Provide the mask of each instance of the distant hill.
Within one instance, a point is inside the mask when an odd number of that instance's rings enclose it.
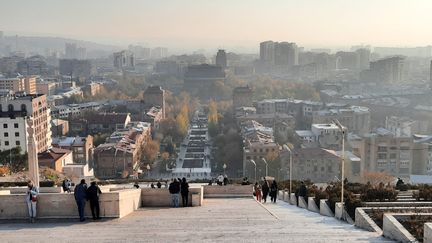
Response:
[[[120,47],[111,45],[101,44],[93,42],[73,39],[57,37],[44,37],[22,36],[18,36],[18,39],[14,36],[4,36],[2,40],[0,40],[0,46],[4,47],[9,45],[13,51],[18,43],[18,51],[23,51],[27,53],[34,53],[45,54],[47,49],[59,51],[60,53],[64,53],[65,43],[76,43],[80,47],[85,47],[87,50],[87,54],[90,58],[95,57],[104,56],[108,54],[121,49]]]

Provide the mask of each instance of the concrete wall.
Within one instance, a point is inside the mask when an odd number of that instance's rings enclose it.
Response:
[[[26,187],[3,187],[5,188],[0,188],[0,191],[10,191],[10,194],[23,194],[27,193],[28,188]],[[39,192],[42,193],[59,193],[63,192],[62,187],[39,187]]]
[[[383,219],[383,235],[388,238],[395,240],[399,242],[418,242],[403,226],[395,217],[397,215],[391,214],[384,214]]]
[[[423,242],[432,242],[432,223],[425,223],[424,226],[424,233]]]
[[[382,234],[382,231],[380,227],[372,220],[367,213],[366,213],[364,208],[356,208],[355,215],[355,226],[367,230],[367,231],[376,232],[380,234]]]
[[[203,186],[204,192],[204,198],[214,198],[241,197],[252,197],[253,193],[253,185],[231,185],[221,186],[215,185],[213,186],[205,185]]]
[[[320,211],[318,207],[315,202],[315,198],[313,197],[308,197],[308,210],[314,212],[319,213]]]
[[[290,204],[295,205],[297,205],[297,199],[295,195],[295,193],[290,193]]]
[[[334,214],[329,207],[327,203],[327,199],[321,199],[320,202],[320,214],[325,216],[334,217]]]
[[[61,193],[42,193],[38,195],[37,212],[37,218],[79,218],[76,203],[73,194]],[[100,217],[120,218],[125,216],[138,208],[141,195],[140,191],[132,190],[126,190],[122,191],[103,193],[100,197]],[[22,194],[13,194],[9,195],[0,195],[0,219],[21,219],[28,218],[27,206],[25,201],[26,195]],[[86,203],[85,214],[87,217],[91,217],[91,213],[89,203]]]
[[[297,205],[301,208],[307,209],[308,208],[308,204],[306,202],[304,197],[299,196],[298,198],[299,202],[299,205]]]
[[[283,201],[289,203],[290,199],[289,195],[290,195],[288,191],[283,191]]]
[[[171,195],[168,189],[162,188],[158,189],[148,188],[141,188],[141,205],[144,207],[171,207],[172,205]],[[189,188],[190,193],[189,194],[189,206],[201,206],[203,201],[203,188],[202,187],[198,188]],[[180,198],[180,206],[182,205],[181,200],[181,195]],[[195,193],[197,195],[194,198]],[[192,200],[195,199],[195,201]]]

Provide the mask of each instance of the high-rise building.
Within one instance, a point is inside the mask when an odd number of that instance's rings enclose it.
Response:
[[[361,70],[365,70],[369,69],[370,55],[371,54],[369,49],[363,48],[359,49],[358,49],[354,52],[356,52],[358,56],[358,68],[361,72]]]
[[[40,56],[41,55],[37,55],[24,59],[26,60],[19,61],[17,64],[17,72],[22,75],[43,75],[48,73],[48,69],[47,64],[44,57]]]
[[[275,51],[275,43],[272,41],[266,41],[260,43],[260,59],[263,63],[267,64],[272,65],[274,64],[275,56],[274,57]]]
[[[219,66],[223,68],[224,70],[227,66],[227,59],[225,50],[219,49],[221,50],[218,50],[216,57],[216,66]]]
[[[0,98],[0,124],[2,131],[0,134],[0,149],[10,149],[20,145],[23,151],[27,151],[26,144],[27,144],[26,121],[29,117],[33,117],[34,136],[37,143],[37,152],[40,153],[46,151],[51,145],[51,139],[50,110],[47,104],[46,95],[28,94],[19,93],[21,94],[7,95],[2,95]]]
[[[295,43],[281,42],[280,43],[276,42],[275,44],[274,42],[274,62],[276,65],[292,67],[293,66],[298,65],[298,48],[296,44]]]
[[[391,57],[382,59],[370,63],[370,69],[373,81],[383,83],[397,83],[403,81],[404,58],[400,56]]]
[[[88,60],[68,59],[60,59],[59,62],[59,71],[61,75],[65,75],[73,77],[89,77],[91,74],[91,68],[92,70],[91,62]]]
[[[430,68],[430,87],[432,90],[432,61],[431,59]]]
[[[135,61],[134,54],[130,51],[126,50],[122,50],[124,51],[117,52],[113,54],[114,56],[114,67],[121,70],[126,69],[134,69],[135,65]]]
[[[157,47],[151,50],[151,58],[155,59],[159,59],[164,58],[168,56],[168,49],[163,47]]]

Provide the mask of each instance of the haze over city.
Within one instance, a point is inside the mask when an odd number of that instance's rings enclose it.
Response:
[[[237,0],[205,1],[181,0],[166,1],[128,0],[124,1],[104,0],[84,1],[64,1],[48,0],[40,1],[6,0],[1,2],[0,15],[0,30],[25,35],[44,35],[66,37],[119,45],[138,43],[165,45],[171,48],[191,50],[195,48],[240,47],[251,52],[256,50],[256,43],[264,39],[283,40],[291,40],[307,47],[341,48],[359,44],[368,44],[376,46],[421,46],[432,42],[432,34],[430,30],[432,2],[425,0],[407,1],[401,0],[366,0],[362,1],[350,0],[336,0],[330,1],[308,0],[301,1],[287,0],[264,1],[260,0],[241,1]],[[27,24],[30,18],[32,24]]]

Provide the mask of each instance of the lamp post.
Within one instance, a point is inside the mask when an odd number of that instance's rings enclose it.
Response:
[[[290,165],[289,174],[289,178],[290,184],[289,193],[292,193],[292,150],[286,145],[282,146],[288,151],[290,155],[289,154]]]
[[[226,175],[226,171],[227,165],[224,163],[223,165],[224,175]]]
[[[265,164],[266,166],[265,175],[267,178],[268,174],[268,164],[265,158],[262,158],[262,160]]]
[[[256,183],[256,165],[255,161],[251,159],[252,160],[248,160],[254,165],[255,169],[255,171],[254,178]]]
[[[344,173],[345,155],[345,129],[337,119],[333,120],[333,122],[337,127],[338,127],[342,134],[342,150],[341,167],[341,202],[343,205],[344,201]]]

